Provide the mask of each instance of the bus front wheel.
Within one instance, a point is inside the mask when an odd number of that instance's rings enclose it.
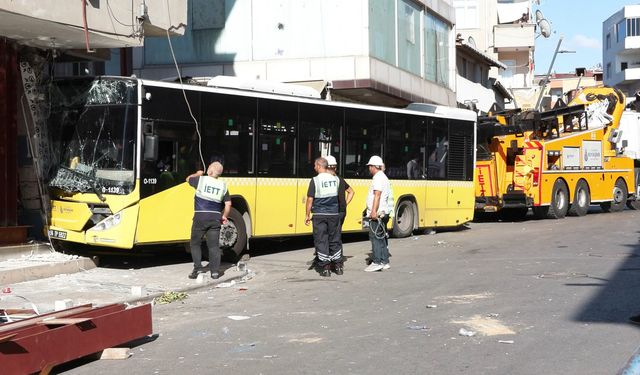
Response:
[[[237,261],[242,253],[246,249],[247,239],[246,226],[243,217],[238,210],[232,207],[230,211],[227,224],[222,226],[220,234],[220,247],[223,252],[224,257],[233,262]]]
[[[410,236],[412,234],[414,227],[414,207],[412,202],[408,200],[404,200],[399,203],[396,210],[396,214],[393,220],[392,234],[396,238],[402,238]]]

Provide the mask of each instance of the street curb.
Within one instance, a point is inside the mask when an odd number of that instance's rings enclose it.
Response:
[[[187,292],[205,288],[209,287],[216,288],[217,285],[222,283],[240,280],[250,272],[246,272],[237,276],[231,277],[227,279],[219,279],[212,282],[208,282],[200,284],[195,283],[192,285],[186,287],[174,289],[168,289],[163,291],[150,294],[146,296],[138,297],[134,297],[126,299],[119,301],[121,303],[125,303],[130,305],[137,304],[152,302],[156,298],[160,297],[165,293],[169,291],[178,292]],[[251,279],[247,280],[248,281],[257,277],[261,273],[254,270],[249,270],[255,274]]]
[[[96,263],[90,258],[80,257],[76,259],[58,262],[52,262],[43,264],[35,265],[0,271],[0,285],[6,285],[41,279],[51,277],[62,274],[70,274],[91,269],[96,268]]]

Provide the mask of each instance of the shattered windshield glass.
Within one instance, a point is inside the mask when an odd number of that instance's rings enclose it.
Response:
[[[136,81],[112,78],[87,79],[56,80],[49,89],[51,108],[48,124],[52,131],[54,148],[57,152],[59,166],[49,185],[69,193],[82,192],[94,192],[104,201],[103,194],[128,194],[133,190],[135,183],[135,166],[137,110],[137,90]]]

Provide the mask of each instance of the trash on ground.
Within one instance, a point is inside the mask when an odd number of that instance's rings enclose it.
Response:
[[[160,297],[155,298],[156,303],[161,304],[166,304],[178,301],[182,301],[188,297],[188,293],[180,292],[168,291],[163,293]]]
[[[425,325],[410,325],[406,327],[408,328],[406,329],[420,331],[426,331],[430,329]]]
[[[247,268],[246,273],[241,279],[240,282],[245,282],[252,279],[254,276],[255,278],[255,272],[254,272]]]
[[[250,319],[252,317],[248,316],[236,315],[231,315],[226,317],[232,320],[238,321]]]
[[[226,288],[234,286],[236,283],[236,281],[234,280],[230,280],[232,281],[220,283],[216,285],[216,288]]]
[[[464,328],[460,328],[459,332],[457,333],[462,336],[471,337],[476,335],[476,332],[474,331],[468,330]]]
[[[430,309],[433,308],[437,308],[437,305],[426,305],[426,308]]]
[[[509,344],[514,344],[514,340],[498,340],[498,343]]]

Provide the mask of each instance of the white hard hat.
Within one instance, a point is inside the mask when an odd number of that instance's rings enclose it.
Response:
[[[327,161],[327,162],[329,166],[337,166],[337,162],[334,156],[330,155],[328,155],[323,158]]]
[[[384,163],[381,157],[376,155],[372,156],[371,156],[367,165],[377,166],[381,166],[385,164]]]

